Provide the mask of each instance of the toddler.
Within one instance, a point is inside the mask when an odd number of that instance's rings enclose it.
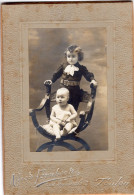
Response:
[[[75,120],[77,116],[77,113],[74,108],[71,104],[68,104],[69,96],[69,90],[65,88],[61,88],[57,90],[56,96],[56,100],[57,104],[56,105],[52,107],[52,111],[50,117],[50,125],[52,128],[57,140],[61,138],[62,135],[65,135],[72,131],[73,128],[77,129],[77,122],[76,124]]]

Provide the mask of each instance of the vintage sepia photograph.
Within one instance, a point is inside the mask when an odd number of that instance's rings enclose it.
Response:
[[[4,189],[6,194],[23,195],[60,194],[131,194],[134,190],[134,179],[133,168],[134,162],[133,111],[134,104],[133,97],[133,48],[132,33],[133,22],[132,18],[133,4],[127,1],[111,2],[82,2],[67,2],[63,3],[53,2],[46,2],[14,4],[2,4],[2,58],[3,64],[2,71],[3,79],[2,83],[3,103],[3,163]]]
[[[107,88],[107,31],[106,27],[93,27],[89,28],[28,28],[28,46],[29,68],[29,102],[30,116],[29,120],[30,128],[30,152],[79,151],[104,151],[108,150],[108,121]]]

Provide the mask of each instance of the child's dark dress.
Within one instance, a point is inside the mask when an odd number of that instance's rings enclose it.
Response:
[[[86,92],[79,88],[81,87],[79,86],[82,76],[84,76],[87,81],[91,82],[94,78],[94,77],[93,73],[90,73],[85,66],[81,65],[77,62],[74,66],[79,68],[79,70],[78,71],[74,71],[74,75],[73,76],[69,75],[65,72],[64,73],[65,68],[69,65],[67,63],[62,64],[53,75],[51,80],[52,80],[53,83],[58,79],[61,77],[60,87],[64,87],[68,89],[70,93],[70,98],[68,103],[73,105],[76,110],[78,109],[79,103],[83,101],[84,99],[84,102],[88,102],[90,98],[90,95]]]

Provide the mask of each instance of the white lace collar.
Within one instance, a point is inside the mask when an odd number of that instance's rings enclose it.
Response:
[[[69,65],[65,68],[64,72],[68,75],[69,75],[73,76],[75,71],[79,71],[79,68],[73,65]]]

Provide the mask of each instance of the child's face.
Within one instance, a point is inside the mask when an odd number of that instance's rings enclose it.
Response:
[[[77,63],[78,61],[78,54],[74,52],[70,53],[71,52],[67,51],[67,62],[71,65],[73,65]]]
[[[69,100],[68,94],[62,91],[61,92],[59,91],[56,96],[56,101],[59,105],[63,106],[67,104],[68,98]]]

